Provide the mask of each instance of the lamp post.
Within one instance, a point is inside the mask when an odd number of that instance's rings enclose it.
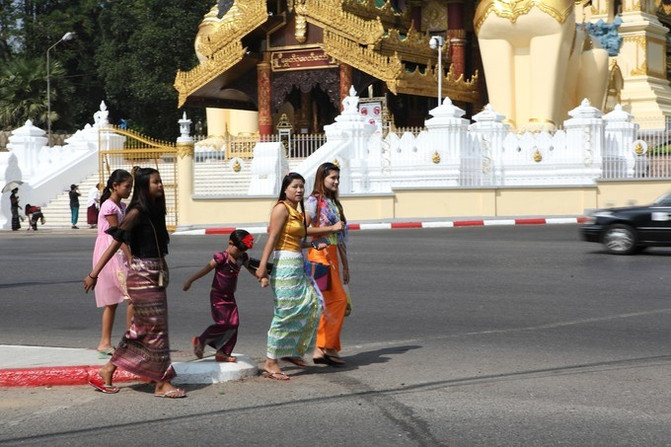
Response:
[[[438,62],[437,66],[438,90],[437,99],[438,97],[438,106],[442,105],[441,104],[442,90],[442,79],[443,75],[442,68],[442,51],[445,40],[442,36],[435,35],[430,38],[429,45],[431,49],[438,49]]]
[[[51,148],[51,118],[50,111],[51,113],[50,92],[50,50],[52,49],[61,42],[71,40],[77,35],[73,32],[66,32],[61,39],[48,48],[46,53],[47,69],[47,109],[48,107],[47,116],[47,133],[48,143]]]

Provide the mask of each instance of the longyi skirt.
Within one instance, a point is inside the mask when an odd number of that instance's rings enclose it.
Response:
[[[274,293],[274,314],[268,334],[267,349],[268,358],[275,359],[283,357],[301,357],[314,349],[316,332],[321,311],[320,307],[319,296],[305,272],[303,254],[298,252],[280,250],[274,252],[274,265],[271,277],[270,284]]]
[[[111,360],[114,365],[132,373],[157,382],[162,381],[170,381],[176,375],[171,363],[168,334],[168,321],[166,288],[168,284],[168,274],[167,265],[159,259],[153,258],[140,259],[132,258],[127,280],[127,290],[133,305],[133,316],[131,324],[114,352]],[[163,286],[159,286],[159,275],[162,268],[164,276]]]

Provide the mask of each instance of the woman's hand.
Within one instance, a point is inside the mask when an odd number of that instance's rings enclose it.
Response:
[[[349,284],[350,280],[350,276],[348,267],[344,265],[343,270],[343,283],[345,284]]]
[[[345,225],[342,221],[338,221],[340,222],[337,222],[330,227],[330,231],[333,232],[339,232],[344,230],[345,226]]]
[[[260,282],[262,288],[264,288],[268,286],[269,284],[269,279],[266,277],[259,279],[259,283]]]
[[[267,278],[267,269],[265,264],[263,265],[259,265],[255,272],[255,275],[260,282],[263,278]]]
[[[184,282],[183,287],[183,291],[188,291],[192,283],[188,280]]]
[[[97,277],[93,277],[89,275],[88,275],[83,279],[84,285],[84,289],[87,294],[89,290],[90,290],[94,288],[97,282]]]

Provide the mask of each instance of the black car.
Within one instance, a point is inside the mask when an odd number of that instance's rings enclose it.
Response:
[[[649,246],[671,246],[671,192],[657,199],[652,205],[604,209],[595,212],[587,218],[586,222],[580,228],[583,239],[589,242],[603,243],[606,249],[612,254],[631,254],[642,251]]]

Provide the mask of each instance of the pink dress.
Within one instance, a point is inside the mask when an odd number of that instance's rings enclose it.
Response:
[[[101,308],[110,305],[117,304],[128,298],[126,287],[127,265],[124,254],[122,250],[118,250],[102,270],[99,274],[97,282],[94,289],[97,307]],[[111,200],[106,200],[101,206],[99,213],[97,225],[97,238],[95,244],[93,255],[93,266],[95,267],[100,258],[113,241],[112,237],[104,232],[111,227],[105,216],[116,215],[119,223],[125,217],[126,204],[122,202],[119,207]]]

